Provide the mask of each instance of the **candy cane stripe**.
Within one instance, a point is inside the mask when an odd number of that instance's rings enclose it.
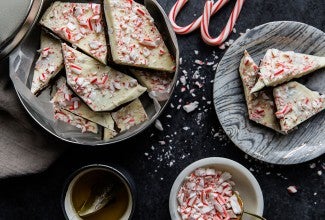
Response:
[[[184,27],[178,26],[175,21],[178,14],[183,7],[188,1],[189,0],[177,0],[173,7],[172,8],[169,14],[169,18],[171,22],[173,28],[176,33],[182,35],[190,33],[194,31],[200,27],[202,22],[202,17],[204,16],[201,16],[188,25]],[[212,12],[211,16],[212,15],[216,14],[225,4],[229,2],[229,0],[218,0],[214,5],[213,3]]]
[[[233,28],[242,8],[244,1],[245,0],[237,0],[237,1],[228,21],[226,25],[219,36],[215,38],[212,38],[209,33],[208,28],[211,16],[212,16],[211,11],[212,6],[212,2],[211,1],[207,1],[204,8],[203,17],[201,24],[201,35],[204,42],[210,45],[214,46],[221,45],[228,37],[233,29]]]

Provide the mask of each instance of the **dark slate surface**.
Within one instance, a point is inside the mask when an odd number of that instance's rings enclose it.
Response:
[[[194,88],[195,98],[188,91],[181,93],[178,85],[171,103],[176,107],[168,107],[160,118],[165,130],[160,132],[153,126],[141,134],[123,143],[105,147],[89,147],[71,146],[67,152],[45,172],[36,175],[6,179],[0,181],[0,219],[64,219],[60,204],[61,192],[65,181],[71,173],[81,166],[93,163],[115,164],[126,169],[133,176],[138,192],[138,196],[134,219],[169,219],[168,202],[169,192],[173,182],[180,171],[190,163],[202,158],[213,156],[219,156],[232,159],[251,169],[261,186],[264,195],[265,205],[265,210],[264,214],[267,219],[325,219],[324,180],[324,174],[319,175],[318,171],[324,171],[324,156],[299,165],[284,166],[272,165],[256,161],[252,158],[247,156],[229,141],[222,130],[216,116],[213,104],[208,105],[207,101],[212,101],[212,85],[211,80],[215,77],[211,66],[203,66],[199,72],[202,79],[197,79],[205,85],[199,90],[194,84],[195,80],[188,79],[189,88]],[[270,21],[283,20],[293,20],[306,23],[325,31],[325,0],[279,0],[275,1],[247,0],[236,25],[237,34],[232,34],[229,38],[234,39],[247,29]],[[218,62],[225,51],[207,46],[201,41],[199,33],[196,32],[188,36],[182,36],[178,38],[183,60],[182,69],[186,70],[191,76],[197,68],[193,61],[197,59]],[[231,1],[216,17],[212,19],[210,29],[213,34],[218,34],[226,22],[235,1]],[[200,12],[203,7],[202,1],[190,1],[178,19],[179,24],[184,24],[192,19],[195,12]],[[199,100],[200,105],[198,110],[188,114],[183,109],[177,110],[177,105]],[[159,0],[165,10],[169,11],[175,1]],[[297,194],[289,194],[286,189],[289,185],[295,185],[299,188]],[[57,141],[58,146],[67,144]],[[157,141],[166,141],[164,146]],[[315,162],[316,168],[309,168]],[[213,52],[220,58],[216,60]],[[199,54],[195,55],[194,50],[198,50]],[[42,129],[35,124],[35,129]],[[185,131],[183,127],[190,127]],[[202,100],[203,95],[207,100]]]

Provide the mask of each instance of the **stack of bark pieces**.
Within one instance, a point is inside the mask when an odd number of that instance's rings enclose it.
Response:
[[[246,50],[239,66],[239,71],[243,84],[248,110],[249,118],[258,123],[282,133],[286,134],[298,125],[309,118],[325,109],[325,96],[316,91],[311,90],[299,83],[290,80],[304,76],[321,68],[325,67],[325,57],[321,57],[297,53],[290,51],[282,51],[275,49],[268,49],[258,67]]]
[[[78,3],[54,2],[46,11],[39,22],[49,35],[42,31],[40,55],[36,63],[30,92],[37,95],[53,81],[51,96],[55,114],[54,118],[63,121],[81,129],[82,132],[98,133],[100,129],[104,127],[104,140],[108,140],[134,126],[146,121],[148,117],[139,97],[147,91],[160,101],[164,101],[169,98],[172,80],[175,69],[175,61],[166,46],[147,9],[142,5],[129,0],[104,0],[105,21],[102,14],[102,5],[93,3]],[[124,68],[136,78],[116,69],[122,64]],[[58,74],[64,66],[64,74]],[[110,41],[106,41],[106,30]]]

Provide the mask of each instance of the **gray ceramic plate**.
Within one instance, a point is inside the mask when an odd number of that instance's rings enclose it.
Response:
[[[245,49],[250,53],[257,64],[268,48],[276,48],[282,50],[293,50],[297,52],[321,56],[325,56],[325,33],[311,26],[301,23],[289,21],[280,21],[265,24],[257,27],[251,30],[242,36],[231,45],[220,62],[216,73],[213,92],[214,94],[214,102],[217,115],[222,126],[226,133],[235,144],[246,153],[260,160],[271,163],[278,164],[295,164],[304,162],[317,157],[325,153],[325,111],[322,112],[301,124],[298,129],[287,135],[282,135],[249,120],[245,100],[242,84],[238,71],[239,63]],[[310,89],[325,93],[325,69],[322,69],[298,80]]]

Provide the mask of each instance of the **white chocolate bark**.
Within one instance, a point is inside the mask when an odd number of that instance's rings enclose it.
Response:
[[[148,120],[148,117],[144,109],[140,100],[136,99],[126,106],[117,111],[112,113],[112,116],[114,120],[121,132],[125,131],[136,125]]]
[[[56,107],[54,111],[55,113],[54,117],[56,120],[60,120],[71,125],[76,127],[80,129],[83,133],[86,132],[98,133],[98,128],[97,124],[87,120],[68,111],[63,109],[57,108]]]
[[[304,121],[325,109],[325,96],[321,95],[317,92],[309,89],[303,85],[294,81],[290,82],[274,88],[273,92],[275,100],[276,108],[277,108],[276,117],[280,120],[281,130],[285,132],[289,131]]]
[[[41,25],[47,28],[61,38],[73,44],[91,56],[105,64],[106,64],[107,54],[107,46],[102,18],[101,5],[92,3],[69,3],[56,1],[47,9],[40,21]]]
[[[62,49],[64,58],[68,84],[72,89],[93,111],[109,111],[121,105],[137,98],[146,91],[146,88],[138,84],[137,80],[110,67],[104,65],[92,58],[62,43]]]
[[[50,80],[56,76],[59,71],[63,68],[63,58],[61,48],[61,43],[56,39],[54,39],[42,32],[41,35],[41,43],[40,55],[35,65],[33,79],[31,87],[31,91],[33,94],[37,94],[49,84]]]
[[[119,64],[141,67],[163,71],[171,72],[175,72],[175,63],[165,44],[161,35],[155,25],[153,19],[146,8],[142,5],[132,0],[104,0],[104,8],[108,29],[109,38],[113,61]]]
[[[258,123],[275,130],[279,132],[280,130],[279,122],[275,116],[275,108],[274,103],[272,98],[272,94],[270,94],[266,91],[261,91],[251,95],[250,91],[253,87],[257,79],[257,75],[258,67],[253,60],[247,51],[245,50],[243,58],[241,60],[239,71],[243,84],[247,107],[250,120],[252,120]]]
[[[282,51],[275,49],[269,49],[262,60],[260,66],[259,78],[257,82],[253,88],[252,87],[251,93],[255,92],[260,90],[266,86],[275,86],[283,83],[289,81],[294,78],[298,78],[308,74],[318,69],[325,67],[325,57],[321,57],[304,54],[298,53],[291,51]]]
[[[70,90],[66,84],[66,81],[62,76],[63,80],[60,79],[59,88],[55,89],[57,90],[54,96],[51,101],[53,104],[55,106],[68,111],[74,114],[107,128],[109,130],[111,130],[111,134],[114,136],[118,133],[114,130],[114,122],[109,112],[95,112],[90,109],[81,101],[79,97],[78,97]],[[63,83],[60,82],[63,81]]]
[[[151,94],[159,101],[163,101],[167,100],[170,96],[170,94],[173,76],[172,74],[166,72],[150,71],[146,70],[130,69],[130,70],[135,77],[142,85],[146,87]]]
[[[114,129],[114,126],[113,129],[105,128],[104,127],[104,132],[103,139],[104,141],[108,141],[115,137],[117,134],[117,133]],[[114,122],[113,123],[114,125]]]

